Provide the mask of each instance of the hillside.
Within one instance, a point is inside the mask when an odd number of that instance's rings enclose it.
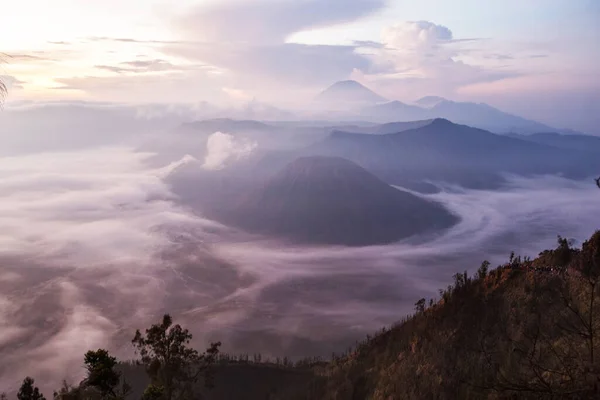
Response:
[[[267,399],[271,396],[287,394],[290,388],[301,388],[310,384],[317,370],[316,365],[310,366],[296,366],[268,361],[255,362],[253,358],[247,359],[244,354],[234,360],[229,356],[223,355],[214,368],[214,388],[199,387],[203,399],[210,400],[228,400],[237,399],[260,400]],[[119,367],[123,374],[127,378],[133,389],[127,399],[141,399],[145,387],[151,382],[142,367],[131,363],[123,363]]]
[[[222,222],[236,226],[248,231],[276,237],[283,237],[301,243],[334,244],[356,246],[389,243],[417,234],[432,232],[452,226],[458,220],[441,206],[400,190],[393,188],[354,163],[341,158],[323,157],[304,157],[292,162],[264,184],[240,196],[234,201],[221,200],[218,208],[213,208],[209,215]]]
[[[542,252],[536,260],[516,258],[489,273],[485,262],[475,278],[460,273],[456,274],[454,284],[442,291],[440,301],[422,299],[416,303],[416,313],[390,329],[366,340],[348,354],[333,361],[306,390],[293,399],[349,400],[354,399],[386,400],[391,399],[589,399],[600,397],[600,300],[600,230],[583,244],[582,251],[571,249],[565,240],[560,240],[557,249]]]

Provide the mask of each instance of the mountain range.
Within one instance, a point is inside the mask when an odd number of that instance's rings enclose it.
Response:
[[[538,134],[534,135],[502,135],[441,119],[374,125],[320,126],[297,126],[288,123],[285,127],[252,121],[210,120],[191,125],[181,134],[190,138],[186,148],[180,150],[180,155],[195,149],[195,156],[200,160],[207,150],[191,142],[197,134],[205,139],[213,129],[228,131],[237,139],[253,138],[269,145],[234,163],[219,171],[207,171],[195,164],[183,166],[169,176],[168,181],[182,201],[217,220],[256,233],[307,243],[361,245],[387,242],[425,231],[431,221],[419,222],[400,212],[403,202],[442,221],[442,226],[430,225],[432,231],[451,224],[447,213],[388,185],[396,185],[422,193],[436,193],[442,185],[451,184],[478,189],[495,189],[507,184],[507,175],[531,176],[551,174],[580,179],[595,176],[600,170],[600,160],[597,156],[599,138],[581,135]],[[303,137],[292,146],[277,149],[275,143],[288,141],[295,137]],[[398,217],[387,219],[382,215],[393,215]]]
[[[319,103],[335,111],[340,108],[348,110],[345,116],[337,114],[338,118],[357,117],[369,121],[380,123],[421,120],[440,118],[445,118],[457,123],[464,124],[498,133],[515,133],[528,134],[542,132],[562,131],[538,122],[504,112],[484,103],[462,102],[453,101],[437,96],[427,96],[418,100],[413,104],[407,104],[397,100],[389,101],[363,85],[355,81],[343,81],[333,84],[318,96]],[[347,108],[352,105],[356,107]]]
[[[600,137],[580,134],[563,134],[555,132],[540,132],[531,135],[513,134],[508,135],[519,139],[560,148],[588,152],[592,152],[596,154],[600,154]]]
[[[600,172],[600,160],[597,156],[600,138],[583,135],[537,134],[531,135],[499,134],[438,118],[435,119],[383,124],[338,125],[299,125],[292,123],[282,124],[222,119],[208,120],[187,124],[179,134],[191,139],[184,151],[194,148],[199,159],[207,152],[206,148],[190,145],[194,139],[201,145],[214,130],[229,132],[235,140],[253,140],[259,143],[258,150],[220,171],[206,171],[196,164],[183,166],[169,176],[168,181],[182,201],[212,219],[248,232],[304,244],[360,246],[388,243],[422,233],[432,233],[452,226],[457,220],[440,205],[390,185],[398,186],[422,193],[435,193],[441,186],[452,184],[475,189],[495,189],[507,184],[507,175],[532,176],[551,174],[576,179],[588,178]]]
[[[561,174],[569,177],[578,178],[588,177],[600,170],[600,159],[589,152],[582,152],[575,149],[560,148],[546,144],[493,133],[464,125],[455,124],[445,119],[436,119],[422,126],[396,133],[375,135],[334,131],[324,140],[304,149],[302,154],[342,157],[353,161],[377,175],[389,183],[404,184],[406,180],[417,181],[429,180],[456,183],[471,187],[492,187],[501,181],[501,174],[506,173],[522,175],[547,174]]]

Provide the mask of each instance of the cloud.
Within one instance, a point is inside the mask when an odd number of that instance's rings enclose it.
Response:
[[[5,75],[0,75],[0,81],[4,83],[5,84],[7,89],[21,89],[23,88],[23,84],[27,83],[13,76]]]
[[[136,71],[129,68],[124,68],[116,66],[102,65],[96,65],[95,68],[105,70],[116,73],[120,73]]]
[[[353,21],[382,9],[386,4],[386,0],[330,0],[326,2],[318,0],[288,0],[282,1],[266,0],[250,1],[219,2],[209,5],[202,5],[190,11],[185,15],[177,19],[175,27],[183,32],[186,36],[208,42],[231,42],[246,43],[251,45],[262,43],[282,43],[288,36],[299,31]]]
[[[513,60],[516,58],[513,56],[508,54],[504,54],[495,53],[491,54],[485,55],[483,57],[485,58],[497,60]],[[540,57],[536,57],[532,56],[532,58],[538,58]]]
[[[41,49],[32,49],[16,51],[6,54],[4,61],[11,66],[26,66],[26,71],[38,66],[42,68],[47,68],[52,65],[56,65],[68,60],[76,59],[81,56],[81,52],[69,43],[64,43],[61,48]]]
[[[356,46],[332,46],[285,43],[286,38],[299,31],[357,20],[383,8],[387,2],[383,0],[335,0],[326,2],[314,0],[290,1],[261,0],[257,2],[219,2],[194,8],[173,20],[173,29],[180,32],[183,40],[178,43],[165,44],[161,49],[164,53],[215,66],[225,71],[226,87],[233,87],[269,99],[281,99],[281,85],[285,86],[296,93],[296,98],[309,98],[318,90],[334,81],[347,78],[355,68],[366,69],[370,62],[355,52]]]
[[[125,43],[129,44],[133,43],[140,44],[166,44],[179,43],[178,41],[160,40],[141,40],[133,38],[121,37],[94,36],[90,36],[83,39],[84,42],[110,42]],[[56,42],[59,44],[70,44],[63,42]]]
[[[146,73],[155,72],[178,71],[207,68],[210,69],[210,67],[205,65],[197,65],[191,66],[175,65],[168,61],[161,59],[152,59],[150,60],[137,60],[121,62],[117,65],[96,65],[95,68],[106,70],[120,74],[123,73]]]
[[[5,363],[0,366],[0,387],[10,391],[18,382],[19,377],[34,373],[44,389],[54,389],[64,377],[74,384],[82,377],[81,357],[88,349],[108,346],[123,322],[115,302],[123,301],[129,317],[139,322],[139,314],[161,300],[161,277],[151,276],[148,270],[169,269],[169,261],[160,255],[175,243],[193,235],[196,246],[223,229],[219,225],[202,219],[176,204],[175,197],[162,179],[176,167],[194,160],[189,157],[161,168],[148,167],[147,162],[152,153],[136,153],[125,147],[105,147],[78,151],[40,153],[16,157],[0,157],[0,286],[0,352]],[[126,304],[145,297],[154,292],[153,298],[131,308]]]
[[[125,102],[144,102],[148,99],[157,100],[164,104],[175,103],[195,102],[209,99],[214,102],[222,101],[224,96],[221,90],[223,83],[222,77],[210,69],[195,69],[188,71],[166,71],[162,74],[144,74],[140,73],[110,76],[83,76],[55,79],[56,83],[64,90],[77,90],[87,93],[97,100],[103,100]]]
[[[599,211],[598,191],[591,182],[574,182],[552,177],[539,177],[535,179],[515,179],[510,189],[496,192],[455,188],[426,198],[441,202],[463,218],[458,225],[432,240],[409,240],[391,245],[360,248],[318,248],[285,246],[276,241],[218,242],[213,250],[218,257],[238,267],[240,272],[258,277],[253,285],[237,292],[233,298],[246,304],[246,313],[237,313],[235,321],[228,320],[226,333],[219,329],[224,342],[238,349],[259,349],[267,354],[321,354],[335,348],[342,348],[349,335],[372,331],[374,325],[389,324],[412,310],[415,298],[437,298],[437,289],[448,286],[455,272],[468,270],[471,275],[485,258],[495,266],[506,261],[511,251],[534,257],[543,249],[555,246],[557,234],[582,240],[587,238],[598,226],[588,218]],[[215,318],[210,310],[203,309],[191,312],[193,318]],[[264,331],[279,332],[279,337],[262,346],[256,338],[271,337]],[[318,325],[318,344],[311,346]],[[231,326],[245,327],[238,334]]]
[[[534,76],[525,76],[509,78],[491,82],[484,82],[464,86],[458,91],[464,98],[485,102],[517,115],[526,109],[528,117],[545,122],[552,126],[575,129],[590,134],[600,135],[600,75],[579,73],[567,77],[559,73],[540,73]]]
[[[281,100],[281,84],[300,93],[308,88],[311,94],[318,88],[349,76],[354,68],[367,69],[370,61],[355,52],[355,47],[349,46],[309,45],[289,43],[273,45],[252,45],[224,44],[217,46],[211,44],[201,45],[177,45],[165,49],[168,53],[217,66],[226,70],[228,75],[223,78],[229,80],[231,85],[251,93],[259,93],[270,98],[278,93]]]
[[[389,48],[399,51],[413,51],[420,52],[429,49],[436,48],[440,45],[453,39],[452,31],[447,27],[427,21],[406,21],[384,28],[382,32],[382,42]]]
[[[192,106],[184,107],[169,106],[154,107],[154,115],[134,105],[126,105],[110,103],[73,101],[75,102],[22,102],[8,103],[5,111],[0,114],[0,124],[3,128],[0,132],[0,156],[37,153],[37,152],[60,151],[107,146],[132,146],[152,134],[170,129],[188,119],[200,114]]]
[[[480,66],[465,61],[463,57],[473,51],[470,47],[479,40],[471,38],[457,40],[449,28],[429,21],[403,21],[383,29],[381,33],[381,48],[367,47],[365,52],[362,48],[356,50],[371,61],[369,68],[363,69],[357,68],[353,74],[354,78],[369,83],[385,95],[389,93],[404,93],[404,99],[417,98],[427,94],[434,94],[452,96],[459,87],[466,84],[494,81],[518,74],[514,71]]]
[[[372,70],[376,73],[392,74],[399,78],[403,75],[407,77],[427,77],[437,67],[443,63],[455,63],[451,58],[457,54],[456,49],[450,48],[444,45],[451,43],[453,37],[452,33],[448,28],[425,21],[406,21],[382,29],[381,37],[383,48],[374,52],[372,59],[374,63]]]
[[[238,89],[226,87],[222,88],[223,92],[233,99],[239,101],[243,101],[247,102],[252,100],[253,96],[252,96],[244,91],[239,89]]]
[[[287,247],[276,241],[262,240],[233,232],[189,212],[162,179],[181,164],[197,163],[189,156],[159,169],[147,166],[148,153],[134,153],[128,147],[114,146],[69,152],[39,153],[27,156],[0,158],[0,273],[0,357],[8,362],[0,365],[0,386],[11,390],[25,374],[34,374],[46,388],[54,388],[64,377],[75,383],[82,377],[81,356],[89,348],[106,347],[123,360],[133,356],[129,345],[132,331],[149,326],[157,315],[167,311],[194,333],[195,345],[200,347],[210,340],[222,340],[228,352],[258,351],[274,356],[303,354],[326,355],[345,348],[358,338],[396,320],[412,310],[415,298],[436,296],[438,288],[447,286],[455,272],[474,269],[487,257],[494,265],[505,260],[511,250],[531,256],[555,243],[557,234],[584,240],[597,227],[589,216],[599,212],[598,191],[592,182],[573,182],[558,178],[514,179],[511,188],[497,192],[456,188],[426,197],[441,202],[463,218],[460,224],[431,241],[414,240],[386,246],[351,249],[337,248]],[[224,165],[250,148],[224,132],[212,134],[212,166]]]
[[[58,258],[63,265],[67,260],[61,255],[68,254],[68,264],[84,266],[88,265],[133,262],[141,265],[166,242],[157,229],[164,225],[196,225],[199,221],[174,205],[169,189],[162,181],[162,171],[150,169],[143,164],[152,154],[134,153],[125,148],[109,148],[75,152],[41,154],[11,158],[0,158],[0,211],[0,226],[4,226],[0,238],[0,255],[35,254],[48,260]]]
[[[224,168],[228,162],[234,159],[239,159],[248,156],[257,146],[256,142],[243,141],[236,139],[233,135],[220,132],[215,132],[207,138],[207,152],[202,168],[209,170],[216,170]]]
[[[39,55],[20,53],[11,53],[6,55],[8,59],[11,63],[20,63],[18,64],[27,63],[37,63],[47,61],[56,61],[55,59],[44,55]]]
[[[260,2],[257,8],[260,18],[247,18],[246,14],[255,12],[244,7],[231,12],[228,4],[203,7],[178,21],[184,26],[190,25],[184,32],[188,39],[200,39],[205,42],[190,41],[162,46],[161,52],[216,66],[226,71],[223,77],[229,82],[226,86],[232,86],[249,93],[258,94],[269,99],[281,99],[280,86],[284,85],[295,93],[294,99],[306,101],[313,98],[315,93],[335,81],[351,78],[367,83],[390,98],[398,98],[398,93],[404,94],[404,99],[418,98],[425,94],[453,95],[459,86],[480,82],[487,82],[518,75],[514,70],[479,66],[463,60],[477,39],[469,38],[455,38],[450,28],[427,21],[404,21],[385,28],[381,31],[381,41],[356,41],[351,45],[314,45],[283,42],[290,34],[325,23],[334,25],[344,18],[327,20],[328,13],[314,14],[311,18],[296,10],[298,15],[291,15],[295,5],[285,2],[264,13]],[[368,15],[370,8],[383,5],[369,2],[352,4],[346,16]],[[207,28],[208,34],[204,38],[205,19],[214,22],[214,29]],[[316,7],[312,1],[298,3],[297,7],[304,8]],[[193,33],[192,25],[203,28]],[[270,23],[271,18],[286,22]]]

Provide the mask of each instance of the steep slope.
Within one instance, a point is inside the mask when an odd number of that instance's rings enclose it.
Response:
[[[600,350],[600,341],[588,339],[600,335],[600,231],[597,231],[578,251],[561,246],[554,250],[545,251],[534,261],[521,261],[520,257],[488,273],[481,267],[476,276],[468,277],[466,272],[457,274],[453,285],[442,291],[440,300],[427,303],[424,299],[416,304],[416,313],[391,328],[365,340],[349,353],[333,361],[321,377],[289,399],[349,400],[358,399],[380,400],[397,399],[600,399],[600,357],[595,356]]]
[[[213,368],[215,378],[214,389],[205,388],[202,384],[197,386],[202,395],[201,399],[208,400],[240,400],[244,399],[251,400],[262,400],[272,398],[278,394],[285,393],[288,387],[301,388],[308,384],[314,376],[313,370],[309,368],[292,368],[269,363],[235,362],[221,362]],[[127,398],[133,400],[141,399],[144,391],[150,381],[143,366],[132,363],[122,363],[119,367],[132,387],[132,391]]]
[[[210,215],[223,222],[249,231],[304,243],[333,244],[356,246],[389,243],[417,234],[431,232],[451,226],[458,220],[439,205],[391,187],[354,163],[340,158],[320,157],[306,157],[295,160],[263,185],[230,202],[224,201],[210,211]]]

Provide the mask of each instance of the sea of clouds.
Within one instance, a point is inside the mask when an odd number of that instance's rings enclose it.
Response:
[[[121,144],[96,144],[75,149],[42,151],[0,157],[0,360],[0,388],[11,391],[27,375],[33,375],[48,391],[65,379],[75,384],[82,376],[82,357],[86,350],[106,346],[122,358],[133,357],[130,341],[136,328],[145,328],[167,311],[193,331],[198,347],[212,340],[222,340],[225,352],[257,352],[274,356],[330,355],[332,351],[343,351],[358,339],[402,318],[420,297],[436,298],[438,289],[449,285],[455,272],[467,270],[472,273],[485,258],[496,265],[506,260],[511,251],[531,256],[555,244],[557,234],[583,241],[599,228],[596,216],[600,211],[600,193],[592,182],[575,182],[556,177],[511,178],[511,186],[500,191],[468,190],[449,186],[437,194],[423,196],[441,202],[462,218],[460,224],[434,237],[412,239],[392,245],[354,248],[284,246],[275,240],[260,239],[232,230],[193,212],[180,203],[164,180],[173,170],[198,158],[191,146],[189,156],[158,167],[150,161],[155,154]],[[210,170],[253,151],[253,144],[235,142],[229,134],[216,132],[198,164]]]

